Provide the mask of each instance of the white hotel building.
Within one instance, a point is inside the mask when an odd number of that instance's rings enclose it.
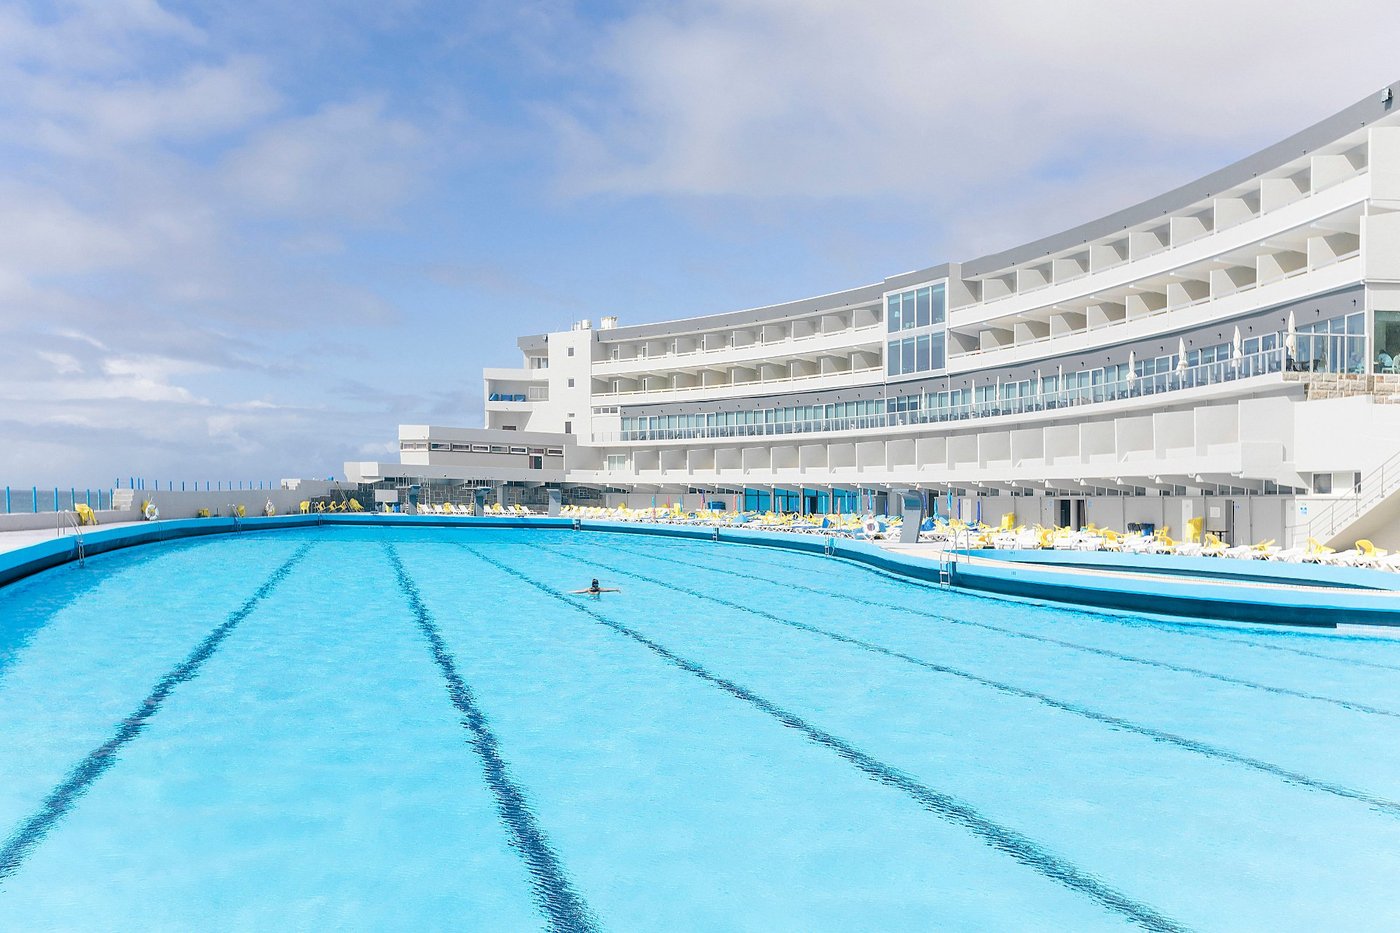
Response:
[[[891,489],[922,489],[932,511],[995,522],[1010,511],[1019,523],[1165,526],[1175,535],[1192,516],[1234,541],[1373,538],[1380,544],[1400,545],[1400,327],[1400,88],[1398,84],[1233,165],[1148,201],[1049,237],[992,255],[894,275],[874,284],[772,306],[665,322],[620,326],[614,317],[520,340],[521,366],[485,370],[485,428],[400,426],[400,463],[347,462],[348,479],[389,488],[421,483],[424,497],[469,502],[469,487],[490,486],[503,501],[542,501],[544,486],[562,487],[565,500],[708,503],[814,512],[884,509]]]

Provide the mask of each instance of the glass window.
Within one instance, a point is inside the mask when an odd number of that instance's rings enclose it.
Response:
[[[887,345],[887,368],[890,375],[898,375],[902,374],[901,366],[900,341],[889,341]]]
[[[945,368],[945,336],[942,332],[931,334],[930,339],[930,369],[935,370],[940,370]]]
[[[916,313],[917,315],[917,326],[921,327],[926,326],[930,323],[931,301],[931,288],[926,287],[918,290],[917,295]]]
[[[931,303],[932,303],[931,320],[932,324],[940,324],[944,322],[946,314],[946,290],[944,284],[940,284],[932,288]]]
[[[930,335],[922,335],[916,339],[916,371],[923,372],[930,370]]]
[[[1313,476],[1313,490],[1314,494],[1330,494],[1332,491],[1332,473],[1315,473]]]
[[[896,332],[901,329],[901,301],[899,295],[890,295],[887,299],[887,328],[889,332]]]
[[[902,373],[911,373],[917,371],[915,367],[916,361],[915,340],[912,338],[905,338],[901,343],[901,352],[902,360],[901,369]]]
[[[1376,365],[1378,372],[1389,373],[1400,372],[1400,311],[1374,311]]]

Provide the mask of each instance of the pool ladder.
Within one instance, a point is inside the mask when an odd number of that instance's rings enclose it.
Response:
[[[965,533],[956,531],[950,547],[946,547],[939,551],[938,565],[939,569],[939,587],[946,589],[953,587],[955,571],[959,556],[958,550],[959,544],[958,538]]]
[[[75,535],[75,551],[77,561],[80,567],[85,566],[85,546],[83,537],[82,524],[76,511],[65,510],[57,513],[57,521],[56,536],[61,536],[71,527]]]

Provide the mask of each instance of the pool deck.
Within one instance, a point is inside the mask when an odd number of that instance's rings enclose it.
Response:
[[[1159,580],[1173,575],[1170,565],[1163,564],[1161,572],[1141,572],[1129,568],[1065,566],[1023,559],[1020,563],[1034,563],[1037,568],[1053,573],[1144,580]],[[1332,591],[1343,592],[1355,590],[1355,585],[1336,586],[1292,584],[1275,579],[1212,579],[1200,576],[1190,576],[1192,583],[1204,586],[1255,587],[1309,591]],[[941,544],[905,544],[893,542],[879,542],[883,549],[938,563],[942,562],[946,548]],[[955,558],[959,563],[974,566],[991,566],[1004,563],[1004,559],[959,552]],[[1248,569],[1252,563],[1231,558],[1206,558],[1225,568],[1237,563],[1245,565],[1240,569]],[[1396,579],[1394,596],[1400,602],[1400,579]],[[1367,588],[1391,592],[1389,588],[1376,586]],[[1169,560],[1183,560],[1172,555],[1164,555]],[[1082,554],[1112,552],[1076,552]],[[1177,576],[1184,577],[1189,575],[1178,572]]]
[[[21,548],[53,541],[63,538],[73,539],[74,533],[71,528],[58,535],[53,528],[0,532],[0,554],[11,552]],[[149,523],[141,521],[105,523],[97,526],[87,526],[83,530],[86,535],[102,530],[144,525]]]
[[[116,522],[82,530],[87,555],[145,543],[238,531],[328,525],[376,524],[409,527],[531,527],[663,536],[777,547],[848,559],[923,582],[996,596],[1069,604],[1082,607],[1219,620],[1315,626],[1358,625],[1400,627],[1400,574],[1380,570],[1218,558],[1088,552],[950,550],[938,544],[910,544],[726,527],[584,519],[326,514],[321,515]],[[76,559],[75,532],[44,530],[0,532],[0,584]]]

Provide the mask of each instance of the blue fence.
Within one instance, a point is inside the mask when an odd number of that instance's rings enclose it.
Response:
[[[272,481],[197,481],[149,480],[137,477],[129,477],[124,481],[118,477],[112,489],[87,489],[52,487],[4,487],[3,514],[72,511],[78,503],[96,510],[112,509],[114,490],[128,489],[139,493],[176,492],[273,490],[280,488],[280,483]]]
[[[72,511],[77,504],[84,504],[95,510],[111,509],[112,491],[105,489],[90,489],[33,487],[17,488],[6,486],[3,492],[3,514]]]

